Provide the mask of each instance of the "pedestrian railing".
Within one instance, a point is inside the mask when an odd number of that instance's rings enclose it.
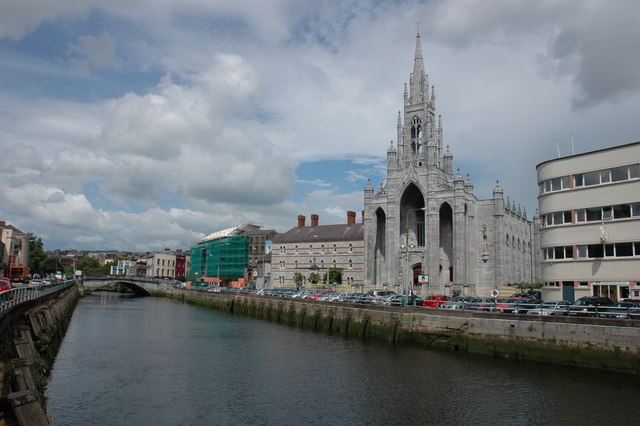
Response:
[[[0,293],[0,314],[10,310],[14,307],[27,301],[37,299],[41,297],[60,290],[71,286],[75,284],[75,280],[70,280],[56,283],[36,285],[23,285]]]

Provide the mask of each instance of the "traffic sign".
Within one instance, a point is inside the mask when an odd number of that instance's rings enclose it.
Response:
[[[498,297],[499,293],[498,289],[493,288],[495,289],[491,290],[491,293],[490,293],[493,298],[494,298]]]

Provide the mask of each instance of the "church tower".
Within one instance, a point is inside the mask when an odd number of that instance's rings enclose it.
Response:
[[[494,214],[494,201],[478,200],[473,193],[474,185],[470,178],[464,179],[458,170],[454,178],[453,156],[448,146],[443,150],[443,129],[442,118],[436,115],[436,101],[435,88],[430,86],[425,67],[419,31],[416,36],[413,69],[409,76],[409,83],[404,85],[403,108],[397,115],[397,139],[395,148],[392,140],[387,152],[387,180],[376,193],[370,183],[364,190],[365,248],[365,286],[380,288],[385,287],[400,293],[417,289],[423,294],[481,294],[485,291],[477,291],[476,285],[495,286],[496,267],[506,271],[508,255],[504,250],[495,249],[503,242],[496,240],[496,230],[503,232],[506,225],[493,223],[511,215]]]

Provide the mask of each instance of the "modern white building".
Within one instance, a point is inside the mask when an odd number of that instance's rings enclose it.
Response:
[[[537,178],[539,186],[538,204],[541,221],[540,239],[543,256],[541,267],[542,279],[545,284],[543,291],[545,299],[563,299],[572,301],[580,297],[590,295],[607,296],[615,300],[630,298],[640,299],[640,142],[547,161],[537,165]]]

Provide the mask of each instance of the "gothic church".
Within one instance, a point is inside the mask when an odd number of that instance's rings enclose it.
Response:
[[[527,220],[527,212],[504,198],[503,191],[497,182],[492,199],[477,199],[472,181],[461,176],[459,170],[454,174],[452,153],[443,147],[443,127],[441,117],[436,116],[436,96],[424,68],[419,32],[416,38],[414,65],[407,88],[405,83],[403,113],[398,112],[396,148],[391,144],[387,151],[387,179],[377,192],[369,182],[364,190],[365,287],[388,288],[399,292],[416,290],[423,294],[437,294],[483,296],[488,295],[492,290],[509,284],[538,282],[540,277],[538,232],[539,220],[536,214],[533,221]]]

